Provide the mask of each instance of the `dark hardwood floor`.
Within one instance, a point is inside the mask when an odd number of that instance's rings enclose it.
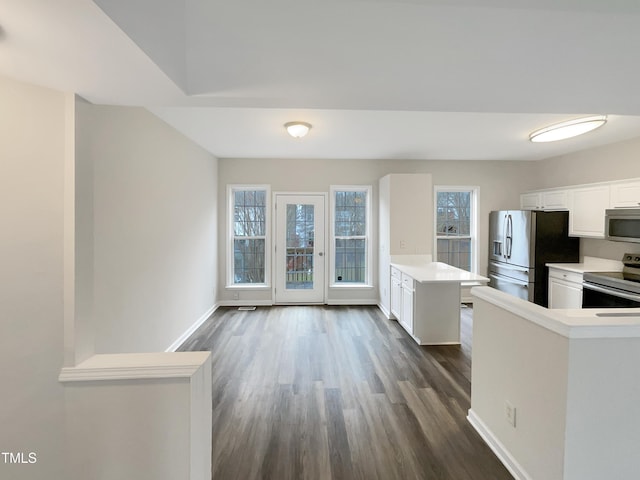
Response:
[[[470,361],[472,309],[462,308],[462,346],[419,347],[395,321],[386,320],[376,307],[310,306],[258,307],[255,311],[221,308],[182,346],[181,350],[211,350],[213,359],[213,443],[212,460],[213,478],[225,480],[268,479],[446,479],[459,480],[508,479],[512,477],[465,419],[470,405]]]

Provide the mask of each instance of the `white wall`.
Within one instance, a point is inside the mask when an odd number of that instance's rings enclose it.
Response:
[[[479,298],[474,298],[474,305],[471,409],[486,427],[531,479],[562,480],[564,469],[565,427],[567,411],[567,391],[569,352],[569,339],[535,324]],[[508,424],[505,418],[505,401],[516,407],[516,429]]]
[[[364,184],[373,186],[372,218],[374,235],[377,235],[377,204],[379,179],[390,173],[432,173],[433,185],[480,185],[480,222],[479,229],[480,273],[486,273],[488,212],[501,208],[518,208],[520,192],[534,187],[531,173],[535,167],[531,162],[467,161],[348,160],[252,159],[220,159],[219,164],[219,175],[218,208],[220,239],[218,251],[220,259],[226,258],[226,238],[227,204],[225,186],[229,184],[270,184],[273,191],[328,191],[331,184]],[[218,276],[220,301],[232,301],[232,292],[225,289],[225,265],[221,262]],[[240,291],[240,300],[271,300],[271,292]],[[329,299],[353,297],[354,293],[334,289],[329,291]],[[365,300],[377,299],[377,290],[360,292],[359,297]],[[377,271],[377,255],[374,255],[374,276]]]
[[[67,415],[66,430],[68,479],[89,479],[112,480],[128,479],[145,480],[211,480],[212,411],[211,352],[173,352],[169,353],[124,354],[96,355],[79,367],[65,368],[61,375],[65,388]]]
[[[640,383],[637,379],[637,366],[640,362],[640,338],[612,338],[608,339],[572,339],[570,349],[571,353],[567,413],[565,471],[565,479],[626,479],[637,478],[640,467],[638,452],[640,445]]]
[[[515,476],[522,479],[575,480],[625,479],[636,478],[640,467],[637,451],[640,444],[640,384],[637,380],[636,367],[640,361],[640,338],[636,329],[637,318],[617,319],[596,318],[591,310],[549,310],[487,287],[473,289],[475,297],[474,308],[471,406],[468,418]],[[515,428],[506,420],[505,405],[507,401],[515,408]]]
[[[197,321],[211,312],[215,304],[217,261],[217,159],[150,113],[143,108],[92,106],[77,110],[77,120],[84,128],[76,133],[89,137],[76,143],[87,142],[93,168],[93,254],[95,337],[96,353],[112,353],[164,351]]]
[[[92,124],[88,121],[93,106],[76,95],[74,99],[74,116],[68,124],[69,129],[74,131],[73,139],[74,151],[68,152],[66,177],[68,182],[75,187],[64,190],[66,195],[72,195],[65,207],[65,225],[66,231],[65,247],[69,253],[65,260],[66,278],[65,291],[66,311],[65,326],[66,346],[66,359],[65,364],[69,366],[77,364],[85,360],[95,353],[94,282],[94,215],[93,180],[94,176],[91,139]]]
[[[0,216],[0,365],[0,386],[0,452],[35,452],[37,460],[35,464],[8,465],[0,457],[0,477],[14,480],[59,479],[65,478],[63,467],[63,389],[56,379],[63,360],[63,183],[65,148],[65,97],[63,93],[24,84],[0,77]]]
[[[0,78],[0,223],[0,349],[2,401],[0,412],[0,451],[21,454],[35,453],[35,464],[8,464],[0,457],[0,478],[25,479],[66,479],[64,460],[64,391],[57,377],[63,362],[76,363],[101,350],[111,352],[164,350],[214,306],[217,281],[217,160],[142,108],[95,107],[71,95]],[[63,334],[67,316],[71,321],[68,338]]]

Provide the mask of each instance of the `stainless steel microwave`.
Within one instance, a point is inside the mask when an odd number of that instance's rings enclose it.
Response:
[[[607,209],[605,213],[605,239],[615,241],[640,243],[640,208],[620,208],[618,209]]]

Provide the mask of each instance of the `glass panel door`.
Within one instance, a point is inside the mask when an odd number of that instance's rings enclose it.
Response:
[[[286,219],[286,289],[313,289],[314,264],[314,256],[315,208],[313,204],[287,204]]]
[[[325,264],[324,245],[324,207],[325,199],[323,195],[299,195],[277,194],[276,199],[276,220],[277,228],[275,254],[276,267],[275,272],[276,303],[322,303],[324,299],[324,268]]]

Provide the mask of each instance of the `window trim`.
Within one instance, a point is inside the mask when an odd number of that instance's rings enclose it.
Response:
[[[227,184],[227,237],[226,288],[231,289],[250,289],[254,290],[267,289],[271,289],[271,194],[270,185],[266,184]],[[235,283],[234,258],[234,241],[236,237],[234,234],[234,193],[238,191],[250,191],[253,190],[263,190],[265,193],[265,257],[264,262],[265,268],[264,277],[265,281],[262,283]],[[263,238],[261,236],[250,238]]]
[[[438,236],[437,227],[438,192],[472,192],[470,205],[471,209],[470,224],[470,229],[471,247],[471,259],[470,261],[471,273],[478,273],[479,266],[479,257],[478,252],[479,242],[478,235],[480,186],[450,185],[434,185],[434,207],[433,218],[434,244],[435,262],[438,257],[437,243],[438,239],[453,238],[446,236]],[[466,234],[463,238],[467,238]]]
[[[373,288],[372,280],[373,268],[373,253],[371,232],[372,202],[372,185],[330,185],[329,206],[330,213],[329,218],[329,242],[328,249],[330,257],[329,262],[329,288],[346,289],[350,288],[354,289]],[[342,191],[347,192],[365,192],[367,200],[366,217],[366,225],[365,240],[366,250],[365,281],[362,283],[339,283],[335,281],[335,243],[336,239],[335,232],[335,194]]]

